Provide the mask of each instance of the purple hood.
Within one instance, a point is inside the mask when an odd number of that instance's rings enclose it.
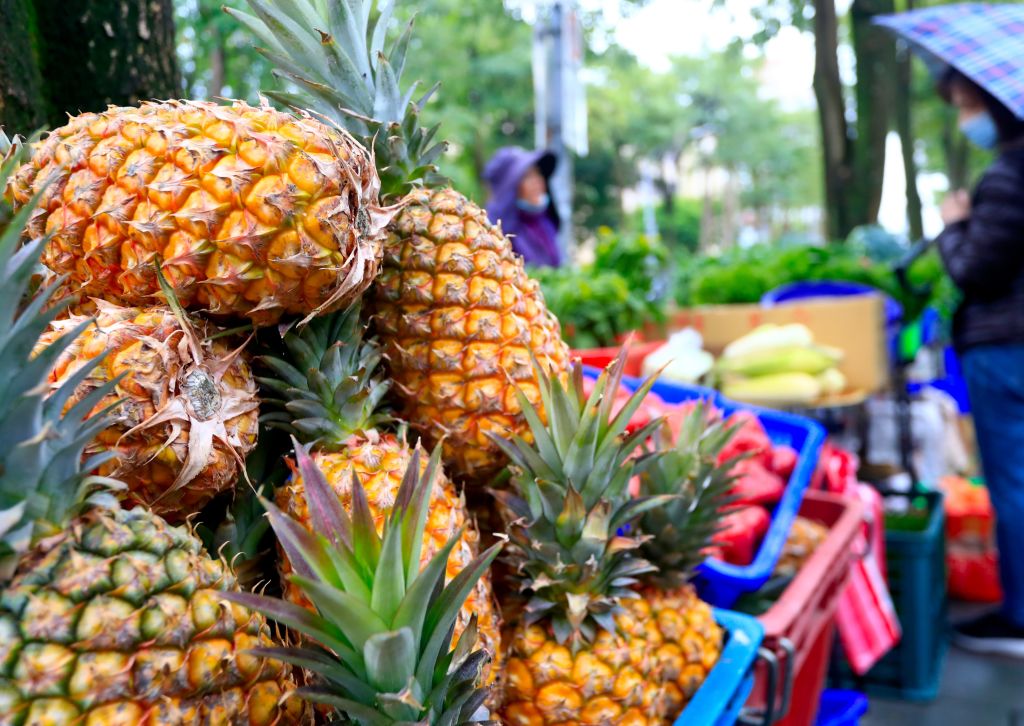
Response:
[[[537,214],[526,213],[517,206],[518,188],[521,180],[530,168],[536,166],[547,181],[555,169],[556,159],[551,152],[540,150],[531,152],[519,147],[504,147],[499,149],[486,166],[485,177],[490,189],[490,196],[487,203],[488,216],[492,222],[500,223],[504,232],[511,235],[514,250],[523,257],[527,265],[546,266],[560,266],[561,255],[557,242],[557,232],[560,222],[553,200],[544,212]]]

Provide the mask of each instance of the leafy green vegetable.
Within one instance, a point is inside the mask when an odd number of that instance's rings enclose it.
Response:
[[[800,281],[832,280],[859,283],[876,288],[902,304],[905,320],[916,320],[928,304],[934,307],[949,321],[957,301],[957,294],[934,250],[915,262],[908,275],[913,287],[930,287],[927,297],[901,288],[892,270],[892,249],[880,250],[881,245],[872,237],[862,244],[854,239],[847,244],[822,247],[804,245],[785,248],[759,244],[746,249],[734,248],[717,257],[690,258],[680,261],[676,275],[676,303],[683,307],[714,304],[751,303],[759,301],[764,294],[778,287]],[[875,255],[885,261],[873,261]]]
[[[638,236],[618,236],[605,227],[599,232],[594,263],[582,266],[572,265],[557,269],[542,268],[531,270],[531,275],[539,280],[548,306],[560,319],[566,341],[575,349],[611,346],[617,344],[617,338],[650,322],[663,322],[667,316],[667,308],[672,299],[672,259],[667,249],[660,241]]]

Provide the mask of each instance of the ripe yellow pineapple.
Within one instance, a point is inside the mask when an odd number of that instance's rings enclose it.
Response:
[[[538,377],[552,421],[545,425],[534,412],[530,417],[534,444],[518,439],[500,444],[512,460],[511,489],[497,494],[511,524],[509,555],[528,598],[509,645],[503,723],[515,726],[570,723],[592,725],[621,724],[649,725],[670,723],[686,701],[679,684],[686,660],[673,636],[685,629],[685,611],[667,612],[668,602],[655,607],[637,597],[638,578],[656,569],[637,552],[645,538],[634,528],[637,518],[647,510],[667,505],[668,496],[632,499],[627,488],[637,465],[633,452],[656,430],[656,421],[627,436],[624,428],[652,384],[643,385],[615,416],[613,392],[621,381],[623,356],[599,378],[589,399],[583,391],[582,369],[576,364],[567,387],[539,371]],[[521,393],[521,405],[530,407]]]
[[[381,274],[372,292],[373,317],[401,403],[401,415],[435,443],[443,439],[445,461],[458,479],[484,484],[506,461],[488,434],[529,434],[516,394],[519,386],[534,405],[539,405],[531,353],[546,370],[561,373],[568,368],[568,352],[555,317],[548,311],[537,283],[528,277],[509,240],[479,206],[438,178],[433,165],[445,144],[432,142],[437,128],[424,129],[419,122],[419,110],[430,94],[412,103],[414,87],[404,93],[399,86],[412,25],[388,48],[383,37],[391,17],[392,3],[346,0],[347,13],[328,13],[326,5],[309,0],[297,0],[280,7],[261,2],[251,4],[258,17],[228,9],[259,36],[279,74],[311,92],[268,94],[285,103],[307,106],[336,121],[375,148],[385,199],[402,200],[405,206],[388,228]],[[413,182],[422,182],[424,187],[408,192]],[[302,58],[323,59],[318,63],[301,63]]]
[[[51,322],[35,347],[38,354],[77,329],[85,328],[56,355],[48,382],[54,391],[77,378],[87,362],[107,350],[105,360],[78,383],[66,406],[71,407],[123,373],[124,377],[105,396],[94,402],[94,413],[122,400],[113,420],[85,449],[88,455],[111,451],[117,455],[100,466],[99,474],[116,478],[129,485],[123,495],[127,505],[144,505],[172,522],[182,522],[218,494],[234,488],[244,460],[257,442],[258,404],[256,384],[242,351],[232,350],[221,340],[209,339],[218,329],[198,318],[187,318],[166,307],[128,308],[95,299],[94,324],[83,314]]]
[[[297,646],[263,652],[284,662],[302,665],[315,685],[297,692],[323,711],[332,711],[330,723],[378,725],[413,724],[420,726],[493,726],[485,702],[491,689],[484,686],[481,671],[490,656],[477,647],[474,622],[457,639],[453,637],[454,626],[467,597],[502,548],[499,542],[470,561],[458,578],[445,582],[446,562],[457,540],[453,537],[426,564],[422,564],[422,546],[436,459],[421,478],[415,459],[396,495],[396,503],[381,526],[365,506],[346,511],[334,497],[331,486],[299,443],[295,442],[297,467],[306,483],[304,496],[318,537],[307,534],[301,524],[269,502],[264,502],[272,528],[302,577],[292,577],[309,601],[312,613],[293,603],[245,593],[228,595],[232,601],[265,613],[304,636]],[[353,482],[353,500],[366,502],[367,494],[358,480]]]
[[[390,384],[378,375],[381,353],[373,341],[364,341],[358,303],[344,311],[316,318],[303,328],[285,334],[286,360],[268,355],[261,359],[276,376],[258,379],[277,398],[266,402],[277,410],[264,416],[264,421],[288,430],[311,444],[313,460],[347,511],[352,511],[353,474],[359,476],[374,521],[379,532],[394,508],[403,478],[417,459],[421,477],[428,471],[428,462],[415,455],[402,432],[397,435],[378,429],[388,419],[379,409]],[[447,562],[448,580],[459,574],[478,553],[479,536],[462,500],[436,460],[430,470],[434,476],[420,559],[424,565],[454,537],[457,541]],[[490,576],[486,574],[478,580],[456,622],[457,638],[475,614],[481,646],[492,656],[488,683],[500,673],[500,619],[493,598]],[[277,506],[293,519],[313,529],[302,476],[296,471],[290,481],[276,491]],[[280,567],[286,599],[311,607],[301,588],[289,579],[293,567],[284,555]]]
[[[77,116],[37,144],[31,158],[10,181],[8,192],[17,204],[25,204],[33,193],[42,191],[42,200],[28,227],[28,237],[51,234],[42,259],[51,270],[67,275],[82,294],[133,305],[150,305],[159,289],[154,262],[158,262],[183,306],[222,315],[248,316],[255,324],[273,324],[284,314],[309,314],[342,307],[366,290],[378,268],[382,229],[394,213],[378,207],[379,180],[370,154],[347,133],[310,118],[237,102],[230,106],[185,101],[146,104]]]
[[[69,380],[48,395],[49,360],[31,353],[33,345],[58,310],[40,311],[54,294],[53,286],[44,289],[34,305],[17,310],[45,241],[35,238],[19,249],[19,239],[34,205],[31,199],[6,228],[0,225],[0,346],[5,364],[0,383],[0,535],[0,724],[108,724],[112,726],[184,726],[197,723],[227,723],[261,726],[302,724],[305,710],[299,700],[281,700],[296,687],[288,668],[246,651],[274,644],[264,616],[226,601],[225,594],[239,589],[226,563],[205,554],[198,538],[185,528],[175,528],[143,508],[125,512],[108,493],[95,491],[97,483],[82,470],[83,447],[109,423],[102,413],[85,419],[93,404],[111,392],[110,382],[64,412],[63,403],[75,394],[76,380]],[[52,343],[50,355],[56,355],[75,339],[73,335]],[[6,181],[13,165],[8,159],[0,169],[0,184]],[[80,369],[87,377],[102,361],[94,358]],[[89,458],[89,465],[102,463],[102,456]]]
[[[720,453],[739,428],[719,421],[717,413],[710,413],[706,404],[700,402],[686,415],[675,439],[667,423],[661,427],[655,439],[655,454],[644,468],[639,478],[640,496],[672,496],[663,506],[644,512],[638,527],[648,537],[639,550],[642,556],[658,568],[642,577],[641,599],[629,608],[641,607],[648,613],[663,644],[660,653],[672,655],[663,665],[675,682],[683,707],[703,683],[722,652],[724,634],[715,621],[710,606],[699,599],[689,582],[693,570],[701,561],[718,526],[721,507],[726,503],[736,458],[719,463]]]

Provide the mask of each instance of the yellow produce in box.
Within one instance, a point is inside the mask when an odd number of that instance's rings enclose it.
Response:
[[[727,378],[723,383],[721,390],[726,397],[740,401],[761,405],[804,405],[809,404],[820,398],[823,392],[822,384],[816,376],[801,372],[789,372],[749,378]]]
[[[815,375],[820,374],[835,366],[842,356],[841,351],[822,346],[808,345],[791,345],[785,347],[757,350],[733,357],[723,357],[719,362],[719,368],[722,372],[754,377],[771,374],[791,372],[801,372]]]

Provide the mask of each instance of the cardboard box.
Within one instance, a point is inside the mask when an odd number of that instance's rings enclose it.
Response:
[[[705,349],[718,356],[729,343],[765,323],[802,323],[812,331],[815,341],[841,349],[845,353],[840,369],[847,379],[849,388],[869,394],[886,388],[889,376],[889,357],[885,326],[883,299],[880,295],[866,294],[857,296],[800,300],[771,307],[749,304],[711,306],[686,309],[678,312],[672,319],[672,330],[692,326],[703,335]]]

